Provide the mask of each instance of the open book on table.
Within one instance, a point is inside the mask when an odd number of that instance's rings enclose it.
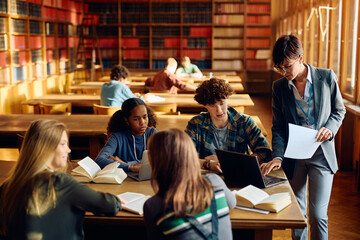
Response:
[[[152,196],[141,194],[142,193],[126,192],[125,193],[119,194],[118,197],[119,197],[126,202],[126,204],[122,204],[122,208],[125,210],[141,215],[143,215],[143,206],[146,200],[150,198]]]
[[[266,192],[252,185],[248,185],[248,186],[241,189],[235,192],[237,202],[237,206],[260,209],[265,210],[272,212],[279,212],[291,203],[291,198],[288,192],[281,193],[277,193],[272,195],[267,194]]]
[[[73,169],[71,174],[77,181],[82,182],[108,183],[120,184],[126,179],[127,175],[122,168],[117,168],[120,164],[119,162],[115,162],[107,165],[105,168],[101,169],[97,163],[89,157],[85,157],[85,158],[78,162],[79,166]]]

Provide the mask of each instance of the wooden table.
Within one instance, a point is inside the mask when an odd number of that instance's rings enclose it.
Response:
[[[87,138],[88,143],[89,156],[94,159],[100,151],[102,146],[102,142],[105,136],[107,126],[110,116],[104,115],[52,115],[18,114],[14,114],[10,115],[0,115],[0,147],[17,147],[17,134],[24,135],[31,122],[38,119],[54,119],[59,121],[65,123],[69,131],[70,138]],[[194,115],[188,115],[184,114],[179,116],[175,115],[159,115],[157,129],[162,130],[173,128],[177,128],[183,131],[186,127],[188,122]],[[252,116],[256,123],[260,128],[265,136],[268,135],[258,116]],[[74,147],[70,145],[71,148]]]
[[[92,111],[93,104],[100,104],[100,95],[66,94],[49,94],[24,101],[21,103],[24,104],[35,106],[41,103],[58,103],[71,102],[73,109],[73,113],[77,112],[77,108],[86,108],[89,113],[93,112]],[[205,108],[194,100],[194,94],[179,94],[175,95],[167,93],[157,93],[154,95],[164,98],[166,103],[176,103],[179,111],[183,113],[198,113],[205,110]],[[255,105],[248,94],[234,94],[230,96],[228,101],[228,105],[236,108],[239,107],[246,107]]]
[[[75,85],[71,86],[70,89],[73,92],[79,94],[93,94],[100,95],[101,89],[102,85],[103,86],[104,82],[82,82],[82,83]],[[140,92],[138,93],[153,92],[152,87],[145,86],[145,82],[131,82],[128,86],[133,93],[135,93]],[[242,83],[231,83],[231,85],[236,93],[239,93],[244,91],[244,87],[243,87]],[[184,93],[189,93],[193,94],[195,92],[193,91],[188,91],[186,92],[181,92]]]
[[[1,147],[17,147],[17,134],[24,135],[31,122],[38,119],[54,119],[59,121],[65,123],[69,131],[70,138],[84,138],[88,139],[89,156],[94,159],[95,159],[99,152],[100,152],[105,135],[107,126],[110,116],[104,115],[72,115],[68,116],[64,115],[44,115],[22,114],[15,114],[11,115],[0,115],[0,141]],[[183,115],[179,116],[173,115],[159,115],[157,129],[162,130],[173,128],[177,128],[181,130],[185,129],[189,120],[191,119],[192,115]]]
[[[230,212],[230,217],[233,229],[253,229],[255,234],[255,239],[259,239],[263,240],[272,239],[272,230],[275,229],[298,228],[303,228],[307,225],[305,219],[302,213],[288,182],[287,182],[268,188],[264,189],[267,193],[272,194],[282,192],[290,192],[292,203],[283,210],[278,213],[271,213],[267,215],[236,209],[232,209]],[[120,211],[115,217],[105,217],[95,216],[91,213],[86,213],[85,218],[85,224],[95,224],[99,223],[112,225],[115,232],[118,226],[137,226],[139,231],[145,231],[143,216],[124,211]],[[154,193],[149,181],[138,182],[128,177],[121,185],[109,184],[86,184],[91,188],[98,191],[108,192],[116,195],[126,192],[136,192],[148,195],[153,195]],[[0,161],[0,184],[4,181],[5,177],[9,175],[9,171],[15,162],[4,161]],[[272,173],[272,175],[280,177],[286,177],[281,169],[277,171]]]

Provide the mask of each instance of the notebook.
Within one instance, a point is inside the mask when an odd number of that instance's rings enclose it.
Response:
[[[287,181],[286,179],[269,176],[262,176],[258,161],[256,156],[253,156],[236,152],[215,149],[218,159],[221,165],[221,168],[223,172],[225,182],[228,186],[233,187],[244,187],[250,184],[255,186],[259,188],[264,188],[268,187]]]
[[[151,168],[148,159],[148,152],[146,149],[143,153],[141,162],[141,166],[139,172],[128,172],[128,176],[138,181],[150,180],[151,171]]]

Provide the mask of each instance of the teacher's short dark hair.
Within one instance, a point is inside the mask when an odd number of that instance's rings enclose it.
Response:
[[[272,57],[273,58],[273,62],[275,65],[279,65],[283,63],[285,59],[297,59],[302,53],[303,55],[303,50],[301,42],[299,38],[293,35],[282,35],[276,42],[273,48]]]

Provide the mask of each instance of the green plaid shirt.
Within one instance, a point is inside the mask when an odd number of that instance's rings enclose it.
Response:
[[[238,112],[232,107],[228,107],[228,127],[227,150],[232,151],[249,154],[249,147],[252,152],[258,154],[266,161],[270,160],[271,156],[271,150],[270,145],[253,119],[249,116]],[[211,148],[214,138],[214,132],[213,134],[214,127],[211,122],[210,114],[207,112],[203,112],[194,117],[189,121],[185,131],[192,139],[195,144],[196,149],[202,159],[207,156],[216,154]]]

